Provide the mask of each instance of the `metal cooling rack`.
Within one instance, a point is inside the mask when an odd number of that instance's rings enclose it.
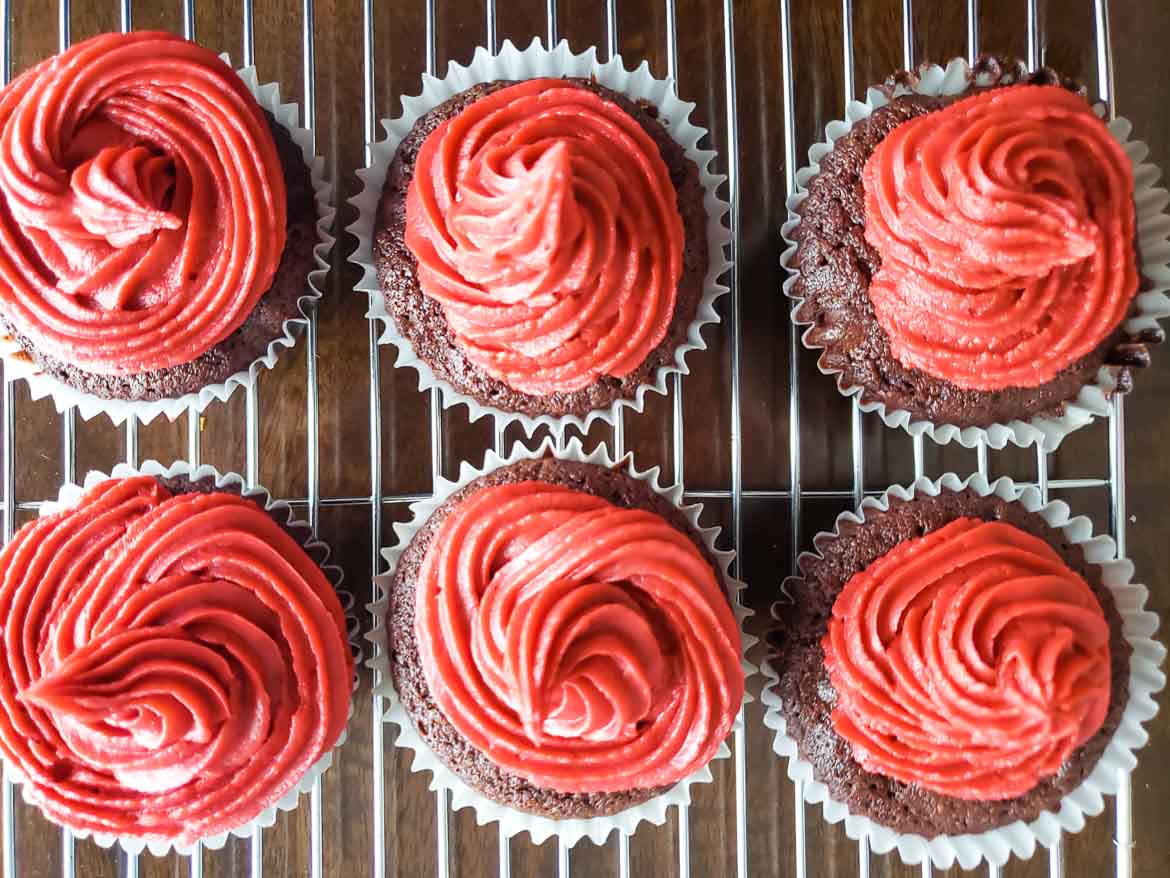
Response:
[[[801,546],[802,500],[829,498],[858,504],[868,493],[865,484],[861,411],[854,397],[851,420],[852,488],[837,490],[803,490],[800,453],[799,332],[789,326],[790,489],[744,490],[742,480],[740,287],[734,266],[725,278],[731,291],[723,310],[730,337],[730,484],[727,488],[685,492],[689,500],[730,500],[733,546],[742,565],[742,509],[745,498],[789,504],[793,564]],[[368,321],[370,488],[369,496],[320,496],[317,349],[317,311],[311,304],[307,334],[306,422],[308,494],[288,502],[305,508],[315,533],[322,506],[369,507],[371,515],[370,561],[379,570],[383,505],[410,504],[423,495],[382,492],[381,396],[377,322]],[[1049,489],[1109,488],[1111,531],[1121,556],[1125,555],[1125,461],[1123,396],[1114,396],[1109,420],[1108,479],[1048,479],[1048,455],[1037,449],[1037,486],[1046,502]],[[723,157],[729,188],[732,264],[736,262],[739,226],[739,156],[733,0],[722,0],[727,134]],[[372,873],[375,878],[385,875],[384,702],[376,695],[369,720],[372,730]],[[778,0],[781,26],[780,56],[787,195],[795,190],[795,173],[802,163],[796,153],[790,0]],[[14,482],[16,430],[14,384],[2,382],[4,421],[0,464],[3,474],[2,523],[5,542],[13,535],[16,510],[37,510],[39,502],[16,503]],[[733,734],[737,878],[749,875],[749,850],[746,823],[746,731],[742,727]],[[367,164],[377,132],[374,65],[374,0],[363,0],[364,129]],[[1113,113],[1113,79],[1108,0],[1093,0],[1098,95]],[[302,0],[303,126],[315,129],[315,60],[313,0]],[[1128,775],[1123,775],[1115,809],[1116,877],[1132,876],[1131,792]],[[3,878],[16,878],[21,873],[15,858],[14,786],[5,776],[0,797]],[[260,399],[255,387],[247,387],[245,405],[245,478],[249,485],[256,483],[259,463]],[[676,373],[671,390],[672,473],[676,482],[684,482],[682,379]],[[310,793],[310,876],[322,877],[322,793],[319,779]],[[450,806],[445,791],[436,793],[437,876],[448,878]],[[795,876],[805,878],[808,870],[802,783],[794,784]],[[431,390],[430,435],[432,478],[442,476],[443,440],[442,411],[437,391]],[[853,100],[853,2],[842,0],[845,102]],[[72,410],[62,415],[62,481],[75,481],[75,420]],[[425,4],[425,63],[427,72],[437,74],[436,27],[439,13],[436,0],[414,0]],[[0,0],[0,77],[5,84],[11,72],[11,0]],[[674,80],[678,63],[676,0],[664,0],[666,16],[667,75]],[[1022,0],[1026,7],[1028,64],[1040,66],[1038,0]],[[688,807],[676,808],[680,876],[691,876]],[[913,68],[913,0],[902,0],[903,67]],[[617,0],[603,0],[606,34],[603,57],[617,54]],[[254,63],[253,2],[242,3],[243,65]],[[953,0],[966,3],[968,58],[979,53],[978,0]],[[69,830],[61,830],[62,874],[68,878],[75,876],[74,839]],[[200,416],[187,413],[188,460],[200,461]],[[138,464],[138,423],[132,418],[125,427],[125,460],[133,466]],[[496,0],[485,0],[485,44],[497,49]],[[70,0],[58,0],[59,49],[69,47]],[[251,837],[251,875],[262,875],[264,834],[258,828]],[[546,0],[546,41],[551,46],[559,39],[556,0]],[[629,876],[629,837],[619,833],[617,856],[620,878]],[[195,39],[195,0],[182,0],[184,36]],[[498,867],[500,878],[511,876],[509,840],[500,837]],[[1065,875],[1062,845],[1049,850],[1050,878]],[[924,449],[922,436],[912,439],[915,477],[924,475]],[[870,857],[866,841],[858,843],[858,876],[870,878]],[[130,30],[133,20],[132,0],[118,0],[121,29]],[[561,843],[557,858],[558,877],[570,878],[570,851]],[[189,875],[202,878],[204,852],[197,847],[189,857]],[[624,450],[624,426],[620,414],[610,443],[619,458]],[[988,450],[984,444],[975,449],[978,473],[988,474]],[[125,856],[125,878],[138,878],[138,855]],[[497,430],[494,449],[502,451],[505,437]],[[920,867],[923,877],[933,874],[929,862]],[[990,865],[987,875],[997,878],[1001,869]]]

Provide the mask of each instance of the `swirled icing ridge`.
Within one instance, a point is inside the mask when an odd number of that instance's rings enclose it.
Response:
[[[281,164],[264,113],[235,72],[210,51],[169,33],[136,32],[93,37],[29,69],[0,92],[0,299],[0,312],[11,327],[54,358],[97,374],[133,374],[175,366],[196,359],[239,328],[271,285],[285,245],[287,198]]]
[[[871,280],[868,295],[898,361],[968,389],[987,390],[1043,384],[1101,344],[1124,319],[1138,286],[1134,239],[1133,171],[1124,151],[1082,98],[1057,86],[1023,85],[989,90],[899,125],[878,145],[865,166],[865,238],[881,255],[881,267]]]
[[[829,678],[837,697],[830,719],[863,769],[961,799],[998,800],[1024,795],[1041,779],[1056,774],[1072,752],[1101,728],[1110,700],[1109,626],[1091,588],[1042,540],[1006,523],[960,518],[921,538],[905,541],[852,577],[836,599],[823,645]]]
[[[440,303],[454,338],[472,364],[516,390],[536,396],[578,390],[605,376],[623,376],[635,370],[663,339],[673,315],[682,268],[684,229],[669,171],[653,140],[624,109],[587,89],[562,80],[536,79],[505,87],[481,97],[430,133],[419,151],[407,195],[405,241],[417,260],[421,292]]]
[[[26,791],[51,819],[80,830],[188,842],[239,827],[281,798],[338,739],[346,723],[352,671],[343,612],[333,587],[297,542],[254,502],[226,493],[171,494],[153,477],[107,480],[86,493],[76,508],[41,518],[21,529],[0,555],[0,603],[6,659],[0,666],[0,751],[23,778]]]
[[[460,501],[445,515],[424,557],[416,584],[415,625],[422,667],[433,699],[458,733],[498,765],[542,788],[568,793],[611,792],[666,786],[685,778],[711,760],[730,730],[744,694],[738,626],[716,573],[688,537],[650,511],[620,507],[587,493],[536,480],[482,488]]]

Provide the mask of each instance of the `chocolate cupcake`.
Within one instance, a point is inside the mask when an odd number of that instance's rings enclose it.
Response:
[[[0,324],[6,337],[6,356],[51,389],[62,388],[59,406],[93,398],[86,415],[102,405],[123,418],[128,411],[143,417],[165,411],[170,416],[248,381],[253,363],[274,364],[277,347],[293,344],[292,330],[305,319],[301,300],[318,295],[306,285],[316,262],[318,212],[313,178],[292,107],[283,108],[270,88],[259,103],[254,74],[246,81],[210,50],[168,33],[135,32],[95,36],[29,69],[0,93],[0,260],[7,283],[0,287]]]
[[[786,285],[807,346],[820,350],[819,368],[889,423],[945,441],[958,438],[964,445],[1042,442],[1050,451],[1066,433],[1106,411],[1109,394],[1130,389],[1133,370],[1149,363],[1148,344],[1163,337],[1154,319],[1167,313],[1165,296],[1149,296],[1163,267],[1142,262],[1143,229],[1161,215],[1139,196],[1156,178],[1140,144],[1128,142],[1128,124],[1107,125],[1084,98],[1084,89],[1046,69],[1028,73],[1022,64],[985,57],[971,70],[961,61],[900,74],[850,108],[850,120],[828,126],[829,141],[810,150],[811,166],[801,171],[784,235],[792,245],[782,260],[796,274]]]
[[[557,429],[601,417],[612,421],[619,406],[641,407],[646,390],[665,392],[666,374],[682,370],[684,353],[703,344],[699,328],[716,319],[711,303],[724,290],[714,281],[725,268],[723,206],[715,197],[716,179],[706,171],[712,154],[695,148],[703,132],[687,123],[689,108],[643,69],[632,75],[616,60],[600,66],[591,53],[545,52],[536,42],[522,54],[508,43],[497,57],[478,50],[470,68],[453,67],[446,80],[427,80],[422,96],[404,101],[404,116],[387,124],[390,139],[376,146],[364,193],[355,200],[363,216],[352,228],[361,241],[354,259],[367,270],[361,289],[370,293],[371,315],[385,318],[388,340],[403,351],[398,363],[418,369],[421,387],[441,387],[445,404],[466,403],[473,418],[489,413],[499,421],[518,420],[530,431],[541,422]]]
[[[567,832],[574,842],[573,823],[603,837],[619,822],[664,812],[667,804],[718,754],[737,717],[744,695],[741,634],[726,573],[727,557],[711,549],[712,534],[696,528],[697,509],[682,510],[647,481],[618,467],[588,461],[573,447],[563,459],[545,449],[496,463],[416,509],[415,521],[398,531],[405,544],[393,553],[394,571],[382,580],[387,599],[375,639],[387,646],[388,689],[405,742],[425,754],[414,763],[436,771],[436,781],[455,790],[454,805],[474,805],[482,819],[500,819],[502,831]],[[656,800],[652,810],[640,813],[637,807]]]
[[[1077,830],[1086,791],[1115,793],[1117,769],[1128,771],[1144,736],[1130,728],[1153,715],[1150,683],[1161,675],[1148,660],[1156,619],[1141,610],[1145,590],[1128,584],[1130,565],[1112,560],[1114,546],[1106,539],[1089,540],[1086,519],[1069,521],[1064,503],[1041,506],[1036,490],[1020,493],[1004,479],[992,486],[975,477],[967,485],[948,475],[941,483],[919,482],[912,493],[898,490],[839,519],[836,531],[816,537],[816,554],[801,555],[798,575],[784,583],[789,600],[776,605],[779,626],[770,638],[769,663],[776,681],[768,689],[769,725],[780,730],[777,749],[793,759],[789,772],[817,787],[809,801],[824,801],[829,820],[852,819],[851,835],[869,834],[878,850],[898,849],[914,863],[929,855],[940,868],[958,861],[969,869],[982,857],[1001,864],[1010,852],[1030,856],[1037,839],[1050,846],[1063,828]]]
[[[337,569],[323,566],[327,551],[287,510],[253,491],[243,496],[239,479],[177,465],[168,471],[147,463],[145,475],[122,468],[112,478],[91,474],[85,491],[66,485],[59,507],[20,529],[0,555],[6,655],[0,671],[0,751],[7,771],[23,785],[24,796],[53,821],[108,844],[115,839],[128,851],[187,849],[197,841],[221,847],[228,833],[248,834],[254,820],[270,824],[276,808],[291,809],[288,792],[305,791],[324,769],[347,724],[354,668]]]

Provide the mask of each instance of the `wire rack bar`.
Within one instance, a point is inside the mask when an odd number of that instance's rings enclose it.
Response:
[[[1124,420],[1124,396],[1116,393],[1112,399],[1109,433],[1110,493],[1110,512],[1111,530],[1117,546],[1117,557],[1126,557],[1126,472]],[[1116,104],[1114,90],[1113,55],[1110,33],[1109,6],[1108,0],[1094,0],[1094,29],[1098,87],[1098,96],[1106,103],[1108,119],[1116,118]],[[1116,878],[1131,878],[1133,869],[1132,862],[1133,833],[1132,828],[1132,794],[1129,774],[1123,771],[1120,775],[1115,811],[1116,859]]]
[[[187,412],[188,459],[194,465],[198,465],[201,454],[200,415],[194,411]],[[126,424],[126,455],[128,466],[138,466],[138,426],[136,417],[132,414]],[[194,0],[182,0],[182,31],[185,38],[194,41],[196,32]],[[203,878],[203,849],[201,843],[195,843],[189,856],[189,878]],[[130,6],[130,0],[126,0],[126,14],[123,21],[124,30],[129,30],[132,13]],[[133,869],[138,869],[136,857]]]
[[[75,481],[76,422],[74,409],[70,409],[61,415],[62,439],[62,483],[67,484]],[[61,827],[61,873],[64,878],[73,878],[76,870],[75,853],[75,836],[69,828]],[[58,18],[58,50],[63,53],[71,44],[71,12],[69,0],[60,0]]]
[[[500,878],[511,878],[511,855],[510,840],[501,827],[497,827],[497,871]],[[487,0],[485,5],[486,21],[486,45],[490,52],[494,53],[498,51],[497,12],[495,0]],[[493,446],[497,455],[502,456],[506,453],[505,427],[502,422],[493,421]]]
[[[605,0],[606,47],[606,55],[608,61],[618,56],[618,27],[617,0]],[[618,408],[613,427],[613,446],[612,450],[615,460],[620,460],[626,453],[624,409]],[[617,853],[619,878],[629,878],[630,853],[629,848],[629,835],[619,830],[617,834]]]
[[[3,541],[6,545],[14,533],[16,504],[15,493],[15,395],[13,382],[5,374],[2,391],[4,429],[0,453],[3,478],[3,509],[0,513]],[[0,789],[0,810],[2,814],[2,827],[0,831],[0,853],[3,857],[3,878],[16,878],[15,809],[15,788],[5,769]],[[0,41],[0,85],[7,85],[11,74],[11,6],[9,0],[0,0],[0,26],[2,30]]]
[[[845,104],[846,108],[854,99],[855,92],[854,75],[855,66],[854,57],[854,23],[853,0],[842,0],[843,74],[842,78]]]
[[[193,412],[187,412],[187,458],[195,466],[199,466],[199,416]],[[126,424],[126,461],[131,466],[137,465],[138,451],[138,427],[132,417]],[[119,0],[118,17],[118,24],[124,34],[133,26],[133,7],[132,0]],[[138,878],[138,853],[124,853],[123,858],[126,869],[126,878]]]
[[[501,878],[509,878],[511,871],[510,840],[503,831],[499,831],[497,835],[498,861],[498,873]]]
[[[864,497],[864,438],[862,416],[859,397],[853,396],[851,400],[851,450],[854,505],[858,505]],[[842,80],[844,87],[844,98],[846,109],[854,97],[854,78],[853,5],[852,0],[842,0],[843,67]],[[869,863],[867,853],[865,862]]]
[[[248,487],[255,487],[259,482],[259,456],[260,408],[258,388],[254,382],[249,382],[245,389],[245,477]],[[255,48],[253,0],[244,0],[242,7],[242,56],[244,67],[255,66]],[[189,414],[191,430],[190,437],[193,442],[198,442],[201,420],[193,412]],[[253,860],[256,854],[255,848],[262,845],[262,830],[258,825],[253,833]],[[193,443],[191,450],[195,453],[196,447]]]
[[[3,490],[5,501],[2,517],[3,527],[3,538],[5,545],[13,537],[15,520],[15,401],[14,384],[6,377],[3,386],[4,434],[2,453],[2,463],[4,482]],[[16,878],[15,811],[15,792],[14,785],[5,769],[0,802],[3,812],[3,827],[0,836],[0,847],[4,859],[3,878]],[[4,26],[4,54],[0,68],[6,85],[10,68],[9,41],[9,10],[7,0],[0,0],[0,12],[3,16]]]
[[[617,18],[617,11],[616,0],[605,0],[606,42],[606,46],[607,60],[615,57],[618,53]]]
[[[685,484],[685,464],[683,386],[683,375],[675,372],[672,376],[671,413],[671,425],[673,478],[674,484]],[[665,0],[666,48],[667,78],[671,81],[674,92],[678,95],[678,41],[676,0]],[[680,878],[689,878],[691,873],[690,862],[690,811],[688,803],[680,803],[677,807],[678,870]]]
[[[864,455],[864,438],[862,416],[859,397],[853,396],[851,400],[851,436],[853,475],[852,500],[854,507],[859,507],[865,496]],[[842,0],[843,71],[842,76],[844,99],[846,110],[855,97],[854,13],[852,0]],[[870,855],[868,838],[864,836],[858,841],[858,878],[870,878]],[[799,807],[803,818],[803,800]]]
[[[138,464],[139,455],[138,452],[138,422],[136,416],[132,415],[126,420],[125,435],[125,460],[128,465],[135,468]]]
[[[6,545],[14,532],[16,502],[15,497],[15,400],[14,385],[5,374],[2,392],[4,427],[2,449],[3,490],[4,506],[2,513],[3,540]],[[15,853],[15,805],[14,786],[5,769],[0,794],[0,809],[3,813],[3,825],[0,831],[0,851],[3,855],[3,878],[15,878],[16,872]],[[7,85],[11,75],[11,0],[0,0],[0,26],[3,32],[0,41],[0,85]]]
[[[1041,43],[1041,39],[1038,4],[1038,0],[1027,0],[1026,7],[1027,62],[1030,69],[1035,69],[1040,67],[1042,63],[1043,48]]]
[[[430,422],[432,485],[436,486],[443,473],[443,425],[441,399],[437,386],[430,390],[429,418]],[[441,878],[447,878],[449,871],[449,805],[446,791],[441,789],[436,792],[436,819],[437,823],[436,842],[437,875]],[[435,0],[425,0],[425,71],[432,76],[437,75],[437,13]]]
[[[242,63],[246,67],[255,65],[254,48],[255,44],[254,29],[254,0],[243,0],[241,5],[242,11]]]
[[[498,875],[502,878],[511,878],[511,855],[510,840],[501,827],[497,827],[497,845]],[[493,53],[498,51],[497,19],[496,0],[488,0],[485,6],[487,19],[486,26],[487,48]],[[500,421],[493,420],[493,444],[495,452],[498,456],[505,456],[506,450],[505,425]]]
[[[558,878],[569,878],[570,874],[570,856],[568,846],[558,836],[557,859],[557,874]]]
[[[795,323],[790,322],[788,330],[789,376],[790,552],[790,569],[794,569],[800,551],[802,506],[801,449],[799,378],[800,333]],[[786,201],[796,190],[797,157],[793,82],[793,50],[790,0],[781,0],[780,5],[782,106],[785,137],[785,189]],[[803,781],[794,781],[794,841],[796,878],[805,878],[807,872],[804,791]],[[741,546],[740,534],[737,529],[736,546],[737,552]]]
[[[1029,69],[1038,69],[1042,64],[1042,50],[1040,20],[1037,0],[1027,0],[1026,7],[1027,61]],[[1041,445],[1037,443],[1037,483],[1041,496],[1041,501],[1047,503],[1049,496],[1048,456]],[[1048,851],[1050,878],[1063,878],[1064,868],[1063,841],[1059,839]]]
[[[1042,54],[1040,20],[1037,0],[1026,0],[1027,59],[1028,67],[1033,70],[1040,67]],[[1049,498],[1048,455],[1040,444],[1036,445],[1037,469],[1037,486],[1041,496],[1041,503],[1047,503]],[[1049,869],[1049,878],[1063,878],[1064,868],[1063,842],[1059,837],[1057,841],[1048,851]]]
[[[371,317],[368,324],[369,378],[369,417],[371,516],[370,568],[373,575],[381,570],[382,460],[381,419],[382,410],[378,321]],[[372,697],[371,723],[372,817],[372,878],[384,878],[386,871],[385,840],[384,721],[385,704],[381,695],[377,694],[381,679],[380,671],[374,669],[372,684],[375,693]],[[373,145],[377,138],[374,60],[375,34],[373,8],[373,0],[363,0],[362,28],[363,62],[363,120],[365,165],[372,162]],[[373,644],[373,654],[376,658],[381,652],[380,645]],[[371,622],[375,621],[376,615],[371,611]]]
[[[1106,488],[1110,486],[1110,480],[1102,478],[1070,478],[1066,479],[1046,479],[1044,483],[1049,489],[1063,491],[1094,488]],[[855,496],[851,489],[801,489],[801,500],[836,501],[848,501]],[[791,500],[791,492],[785,489],[744,489],[741,494],[743,500],[755,502],[763,501],[774,502]],[[345,507],[369,507],[373,501],[369,496],[320,497],[319,503],[322,508]],[[732,495],[730,489],[695,489],[684,491],[684,497],[688,502],[708,500],[730,500]],[[381,506],[411,504],[430,497],[429,493],[381,494]],[[17,501],[16,510],[22,512],[38,512],[43,506],[45,501]],[[310,500],[306,497],[282,499],[292,507],[308,507]],[[1041,486],[1039,481],[1016,480],[1016,484],[1022,487]],[[882,496],[883,490],[867,489],[863,492],[866,497]]]
[[[320,523],[320,474],[318,342],[318,309],[313,301],[308,307],[308,321],[306,345],[306,442],[307,452],[306,469],[308,493],[308,517],[313,536],[318,535]],[[312,147],[315,152],[316,100],[315,38],[313,0],[302,0],[302,44],[303,86],[302,90],[303,124],[311,133]],[[318,775],[310,790],[309,875],[313,878],[319,878],[323,874],[322,781]]]
[[[131,414],[125,423],[125,461],[130,466],[135,468],[138,464],[138,421],[135,415]],[[193,4],[192,0],[183,0],[183,35],[188,39],[195,39],[195,32]],[[132,0],[122,0],[120,11],[120,25],[123,32],[130,31],[132,24]],[[67,10],[68,0],[61,0],[62,7]],[[65,17],[69,17],[66,10]]]
[[[903,0],[902,4],[903,26],[903,67],[907,70],[913,69],[914,65],[913,24],[913,0]],[[925,461],[924,438],[922,434],[913,435],[913,453],[915,480],[925,477]],[[928,857],[921,864],[921,872],[922,878],[932,878],[932,864]]]
[[[729,435],[733,548],[736,553],[734,564],[735,575],[742,576],[744,568],[742,529],[742,490],[741,329],[741,294],[737,267],[740,214],[739,133],[738,126],[734,10],[732,0],[724,0],[723,11],[727,128],[726,138],[728,195],[730,205],[729,226],[731,234],[730,253],[731,267],[727,275],[731,303],[729,324],[731,367]],[[745,713],[741,704],[733,736],[733,747],[735,778],[736,852],[737,878],[748,878],[747,810],[747,761]],[[799,490],[798,483],[793,485],[795,493]]]
[[[967,56],[969,63],[974,63],[978,55],[979,39],[978,0],[966,0]]]
[[[201,460],[201,422],[202,416],[193,411],[188,411],[186,419],[186,430],[188,454],[188,462],[194,467],[200,466]]]
[[[1102,478],[1070,478],[1066,479],[1048,479],[1045,483],[1053,490],[1067,490],[1110,487],[1110,480]],[[745,489],[741,495],[745,501],[788,501],[791,497],[791,492],[785,489]],[[853,497],[853,489],[802,489],[801,500],[848,500]],[[325,507],[365,507],[371,504],[371,498],[366,496],[320,497],[320,506]],[[729,489],[695,489],[684,491],[684,498],[689,501],[714,500],[729,500],[732,496]],[[384,494],[381,498],[382,505],[394,505],[411,504],[430,497],[429,493],[406,493],[402,494]],[[23,512],[36,512],[42,508],[45,501],[17,501],[15,510]],[[283,499],[292,507],[308,507],[310,500],[305,497]],[[882,496],[883,490],[867,489],[863,495],[870,497]],[[1039,482],[1017,480],[1016,484],[1022,487],[1039,486]]]
[[[618,55],[618,36],[617,29],[618,25],[616,0],[605,0],[606,50],[606,59],[611,60]],[[616,413],[612,434],[613,440],[612,452],[615,458],[620,460],[625,455],[625,422],[624,409],[619,408]],[[618,832],[619,863],[624,860],[628,863],[628,835]]]
[[[902,48],[904,69],[909,70],[913,67],[914,59],[913,0],[902,0],[902,31],[903,39]]]

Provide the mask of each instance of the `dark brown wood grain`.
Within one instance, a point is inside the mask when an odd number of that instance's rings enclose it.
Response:
[[[790,488],[788,306],[780,296],[778,231],[785,214],[785,130],[781,83],[780,0],[738,0],[734,4],[740,225],[738,274],[741,308],[742,475],[745,489]],[[369,875],[372,839],[383,834],[388,874],[433,875],[436,863],[435,798],[397,750],[386,748],[384,777],[372,777],[369,675],[359,691],[347,742],[324,781],[323,853],[326,876]],[[345,206],[319,326],[319,488],[324,498],[370,496],[369,365],[365,300],[351,291],[356,272],[344,262],[354,243],[341,232],[355,213]],[[1170,485],[1170,350],[1159,350],[1127,407],[1129,551],[1159,613],[1170,609],[1166,498]],[[362,0],[323,0],[314,4],[316,141],[341,200],[358,191],[353,169],[363,164]],[[1170,9],[1163,0],[1115,0],[1113,18],[1118,110],[1132,119],[1159,166],[1170,165]],[[710,351],[691,356],[692,373],[684,382],[685,478],[688,488],[728,488],[731,478],[731,334],[727,323],[709,333]],[[830,120],[842,115],[844,88],[841,2],[791,0],[797,161]],[[306,346],[303,341],[260,381],[260,481],[280,497],[308,497]],[[755,702],[747,710],[749,874],[789,876],[794,865],[793,792]],[[677,0],[679,91],[693,102],[726,171],[729,128],[722,5],[714,0]],[[383,492],[427,492],[431,484],[429,405],[412,371],[395,371],[393,351],[379,351]],[[852,477],[849,408],[803,350],[799,356],[801,471],[804,489],[849,488]],[[425,0],[375,2],[374,104],[378,117],[396,115],[400,96],[416,92],[425,61]],[[1170,714],[1157,717],[1134,779],[1135,875],[1162,876],[1170,859],[1170,837],[1163,828],[1170,799]],[[31,401],[24,384],[15,385],[16,497],[21,503],[55,495],[64,470],[62,420],[48,401]],[[690,852],[693,875],[733,875],[736,867],[734,769],[729,759],[714,766],[716,783],[696,788],[690,816]],[[785,501],[749,500],[744,503],[742,569],[756,610],[769,606],[790,563],[789,506]],[[255,55],[261,79],[279,81],[286,100],[304,100],[300,0],[256,0]],[[901,65],[901,0],[855,0],[853,85],[859,90]],[[1095,84],[1092,0],[1040,2],[1044,59]],[[325,505],[320,514],[320,536],[331,544],[360,603],[371,597],[370,505]],[[657,76],[667,74],[667,0],[617,0],[617,46],[628,62],[646,61]],[[912,22],[916,57],[943,59],[966,52],[965,4],[960,0],[918,0]],[[435,38],[437,66],[467,60],[486,35],[484,0],[438,0]],[[245,398],[238,392],[228,403],[213,405],[201,420],[202,461],[239,473],[245,471]],[[58,47],[57,9],[43,0],[11,0],[13,73],[53,53]],[[864,420],[866,486],[875,489],[914,478],[910,442],[869,415]],[[309,809],[305,803],[263,834],[265,875],[296,876],[307,874]],[[60,834],[22,802],[17,807],[18,876],[59,875],[62,862]],[[627,418],[627,443],[641,466],[673,467],[670,399],[653,396],[644,414]],[[1066,875],[1079,878],[1109,874],[1114,860],[1112,804],[1065,844]],[[450,816],[452,875],[496,874],[497,834],[463,813]],[[857,847],[809,807],[807,853],[810,877],[856,874]],[[1108,429],[1100,423],[1071,437],[1049,463],[1054,479],[1108,475]],[[1024,54],[1026,0],[982,0],[978,19],[982,49]],[[677,875],[679,836],[674,818],[662,827],[643,827],[630,842],[631,875]],[[196,37],[240,62],[243,35],[240,1],[196,0]],[[480,461],[492,438],[490,426],[456,409],[444,413],[443,470],[453,476],[462,460]],[[125,457],[125,433],[101,418],[76,424],[76,472],[108,468]],[[604,4],[590,0],[559,0],[558,26],[574,47],[605,44]],[[546,33],[545,0],[498,0],[497,37],[525,44]],[[120,26],[117,0],[78,0],[69,15],[71,37],[77,39]],[[140,458],[186,459],[186,422],[141,426]],[[555,874],[555,844],[511,843],[514,876]],[[182,31],[180,0],[134,2],[133,26]],[[601,846],[581,845],[571,855],[575,875],[618,875],[616,843]],[[76,846],[78,875],[124,875],[124,856],[85,842]],[[221,852],[203,855],[206,876],[247,875],[251,846],[234,840]],[[990,454],[991,473],[1033,479],[1036,454],[1012,449]],[[803,505],[802,544],[833,521],[843,502],[811,498]],[[927,446],[927,473],[974,470],[974,452]],[[1061,496],[1107,529],[1108,492],[1084,488]],[[141,875],[188,875],[187,859],[142,857]],[[1049,874],[1043,851],[1029,863],[1012,862],[1003,873],[1014,878]],[[872,876],[919,875],[892,857],[871,857]],[[731,525],[731,504],[714,501],[703,514],[707,523]],[[372,825],[372,788],[384,784],[386,824]],[[382,538],[392,538],[389,521],[406,516],[405,506],[386,505]],[[587,441],[611,441],[609,429],[595,428]]]

